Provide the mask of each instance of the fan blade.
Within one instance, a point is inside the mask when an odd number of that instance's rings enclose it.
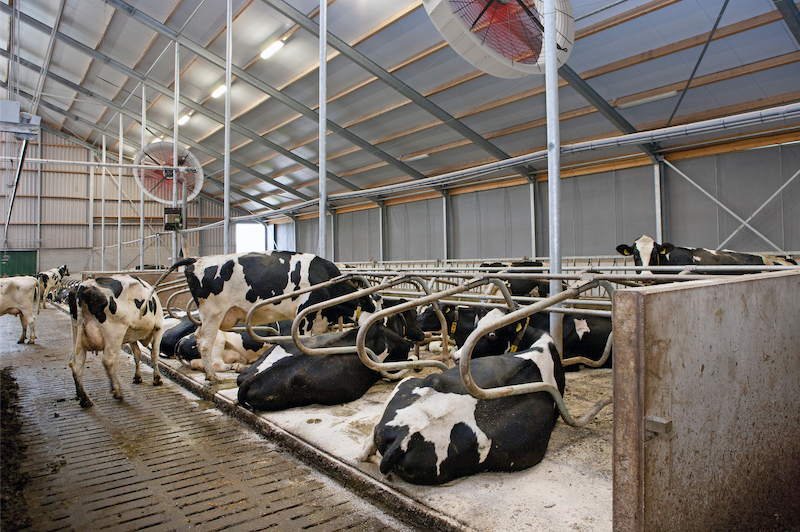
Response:
[[[162,177],[154,186],[150,188],[148,192],[152,193],[155,188],[161,185],[162,182],[166,180],[166,177]]]
[[[478,22],[488,9],[496,0],[489,0],[486,4],[483,9],[475,20],[470,28],[471,32],[475,27]]]
[[[523,1],[524,0],[516,0],[520,7],[524,10],[531,20],[537,27],[542,33],[542,39],[544,39],[544,32],[545,30],[543,25],[534,15]],[[563,51],[567,50],[557,43],[556,44],[557,49]]]

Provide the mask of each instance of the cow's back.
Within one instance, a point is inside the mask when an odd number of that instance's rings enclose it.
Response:
[[[112,327],[120,327],[125,329],[123,343],[150,338],[154,327],[162,328],[163,319],[160,301],[155,297],[150,299],[142,316],[140,311],[146,300],[151,287],[147,283],[127,275],[115,275],[110,277],[104,277],[83,281],[78,289],[77,302],[80,320],[83,324],[91,344],[97,344],[100,339],[96,336],[106,329]]]
[[[0,314],[10,313],[13,310],[21,311],[25,306],[33,304],[37,287],[37,279],[30,276],[20,276],[0,280]]]

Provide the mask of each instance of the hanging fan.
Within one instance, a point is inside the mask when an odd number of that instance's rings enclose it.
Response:
[[[139,151],[134,160],[134,165],[171,166],[183,166],[196,168],[197,172],[179,172],[177,185],[179,202],[182,200],[184,181],[186,185],[186,201],[191,201],[200,193],[204,180],[204,174],[198,159],[187,149],[183,147],[178,147],[178,158],[177,163],[173,163],[173,144],[169,142],[158,142],[149,144]],[[173,200],[173,171],[169,169],[160,169],[136,168],[134,174],[139,185],[147,196],[158,202],[171,205]]]
[[[434,25],[453,49],[474,66],[493,76],[504,78],[517,78],[532,74],[544,74],[544,55],[543,51],[544,31],[544,0],[423,0],[424,5]],[[557,59],[559,67],[565,63],[572,50],[574,38],[574,21],[569,0],[555,0],[557,38]]]

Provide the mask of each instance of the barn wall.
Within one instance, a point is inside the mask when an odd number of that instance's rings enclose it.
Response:
[[[336,260],[344,262],[374,259],[378,260],[381,254],[379,233],[380,221],[380,211],[377,207],[372,209],[344,213],[337,216],[336,247]]]

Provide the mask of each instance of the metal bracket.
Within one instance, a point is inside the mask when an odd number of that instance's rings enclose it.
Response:
[[[654,416],[648,416],[645,420],[645,442],[649,441],[659,435],[668,433],[673,430],[673,424],[672,420],[666,420],[662,418]]]

